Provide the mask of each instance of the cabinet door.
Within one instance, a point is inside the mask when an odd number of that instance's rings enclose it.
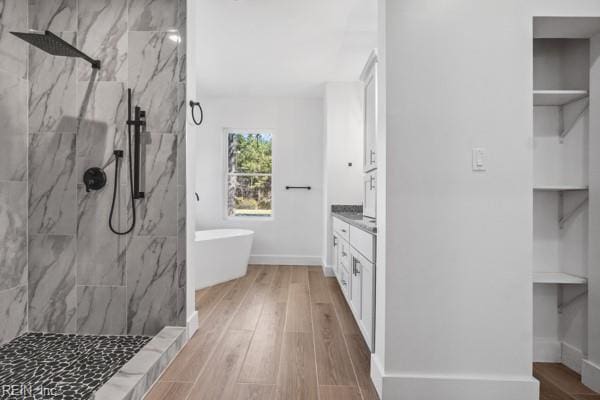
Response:
[[[343,267],[344,267],[348,270],[349,270],[351,265],[350,254],[350,247],[348,242],[340,238],[339,237],[338,244],[339,249],[338,258],[338,264]]]
[[[377,175],[375,170],[370,173],[364,175],[363,196],[363,215],[372,218],[376,218],[376,211],[377,193],[376,195]]]
[[[350,293],[350,279],[349,274],[345,267],[341,264],[339,270],[340,275],[339,276],[339,280],[340,286],[344,295],[347,299],[349,299]]]
[[[375,305],[374,298],[375,270],[373,264],[366,262],[362,264],[361,277],[362,275],[361,290],[361,308],[362,306],[360,323],[364,334],[366,343],[367,343],[371,351],[374,351],[374,338],[373,334],[374,330],[374,321]]]
[[[351,304],[356,317],[357,321],[361,321],[362,307],[362,263],[360,257],[353,248],[352,253],[351,281]]]
[[[367,172],[377,168],[376,140],[377,130],[377,62],[370,59],[363,77],[365,85],[364,94],[364,170]]]
[[[332,250],[333,256],[333,266],[332,266],[335,276],[339,278],[339,244],[340,240],[338,236],[335,234],[333,236],[333,246]]]

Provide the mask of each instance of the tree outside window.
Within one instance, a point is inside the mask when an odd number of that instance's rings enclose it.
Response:
[[[268,217],[272,216],[272,135],[268,133],[242,133],[229,131],[227,136],[228,186],[227,207],[229,216]]]

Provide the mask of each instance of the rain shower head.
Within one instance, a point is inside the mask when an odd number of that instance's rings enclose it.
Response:
[[[32,45],[52,55],[58,56],[73,57],[81,58],[91,63],[93,69],[100,69],[100,60],[95,60],[90,57],[73,46],[58,36],[49,31],[41,32],[31,31],[33,32],[10,32],[14,35],[26,41]]]

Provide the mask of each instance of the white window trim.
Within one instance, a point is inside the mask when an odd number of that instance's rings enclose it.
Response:
[[[274,157],[272,157],[271,174],[236,173],[231,175],[246,176],[271,176],[271,215],[267,216],[237,216],[228,214],[228,179],[230,175],[228,170],[229,168],[228,161],[228,135],[231,133],[239,133],[241,132],[254,134],[258,133],[271,135],[272,154],[274,154],[275,142],[274,130],[270,129],[232,128],[226,126],[223,130],[222,150],[223,168],[223,176],[222,180],[223,188],[223,215],[225,220],[245,221],[264,222],[274,221],[275,215],[275,165]]]

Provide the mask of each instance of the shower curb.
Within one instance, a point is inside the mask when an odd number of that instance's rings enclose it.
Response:
[[[186,342],[186,327],[165,327],[153,338],[107,382],[96,392],[91,396],[89,400],[141,400]]]

